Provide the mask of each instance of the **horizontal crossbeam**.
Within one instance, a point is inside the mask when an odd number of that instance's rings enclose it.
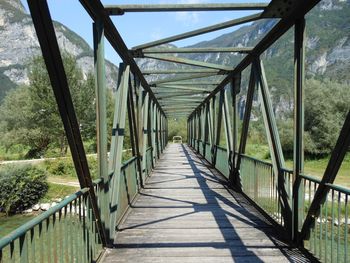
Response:
[[[169,56],[154,54],[148,54],[143,57],[148,58],[155,59],[164,61],[169,62],[177,63],[186,65],[202,67],[207,68],[215,69],[219,70],[219,74],[223,74],[227,73],[224,71],[232,71],[233,67],[226,66],[217,64],[199,61],[194,60],[190,59],[177,57],[173,56]]]
[[[246,53],[250,52],[253,48],[254,47],[217,47],[213,48],[207,47],[205,48],[150,48],[142,50],[143,55],[144,54],[152,54],[173,53],[231,53],[235,52],[242,53]]]
[[[211,91],[205,88],[193,87],[189,86],[185,86],[169,85],[157,85],[156,88],[152,89],[155,91],[164,90],[174,90],[174,91],[179,90],[183,90],[200,91]]]
[[[276,24],[262,39],[246,57],[236,66],[234,70],[229,73],[222,81],[203,102],[198,106],[196,110],[197,110],[210,100],[213,97],[231,81],[253,62],[254,60],[268,48],[278,39],[294,25],[295,19],[302,17],[317,4],[321,0],[310,0],[306,2],[302,1],[297,1],[297,6],[286,16],[279,20]],[[193,112],[191,116],[195,113]]]
[[[186,80],[202,78],[214,76],[217,75],[214,73],[198,73],[200,74],[187,75],[179,76],[172,78],[168,78],[155,81],[149,83],[150,86],[155,86],[159,84],[172,82],[173,83],[177,81]]]
[[[217,4],[148,4],[140,5],[142,4],[122,5],[106,5],[105,8],[106,12],[110,15],[122,15],[128,12],[168,12],[191,11],[233,11],[256,10],[264,10],[264,8],[268,6],[268,3],[232,3],[228,4],[224,3]]]
[[[210,26],[195,30],[180,34],[169,37],[155,41],[140,45],[132,48],[133,50],[144,49],[164,44],[176,41],[195,36],[227,28],[231,27],[245,23],[254,21],[259,19],[260,18],[262,13],[259,13],[251,15],[231,20],[226,22],[220,23]]]
[[[220,70],[210,69],[169,69],[167,70],[144,70],[141,72],[145,75],[160,74],[188,74],[205,73],[218,73],[219,71]]]
[[[101,20],[104,26],[105,36],[111,45],[118,54],[123,61],[130,66],[132,73],[137,76],[138,79],[141,83],[144,89],[150,94],[150,98],[155,101],[155,103],[159,106],[158,102],[153,93],[142,73],[135,61],[128,51],[128,49],[125,43],[109,16],[105,12],[104,8],[101,1],[95,0],[97,1],[79,0],[82,5],[91,17],[93,21]]]

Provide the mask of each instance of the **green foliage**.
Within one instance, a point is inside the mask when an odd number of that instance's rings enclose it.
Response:
[[[50,202],[54,200],[54,199],[63,198],[66,196],[70,195],[78,191],[78,188],[73,186],[64,185],[60,184],[48,183],[48,190],[47,192],[40,201],[43,203],[46,202]]]
[[[0,73],[0,104],[5,96],[7,92],[15,88],[16,86],[6,75],[1,72]]]
[[[29,73],[30,87],[20,87],[9,92],[0,107],[0,126],[3,132],[1,140],[7,151],[15,144],[22,144],[30,148],[27,155],[28,158],[39,157],[43,155],[52,146],[60,149],[60,154],[64,156],[67,152],[67,144],[63,127],[44,62],[42,57],[35,57],[29,67]],[[87,76],[87,80],[84,80],[81,70],[77,65],[75,58],[67,54],[63,54],[63,59],[69,85],[78,120],[80,127],[83,140],[94,140],[96,127],[95,120],[95,108],[94,79],[91,74]],[[109,106],[112,102],[109,98]]]
[[[48,185],[46,181],[46,172],[34,166],[26,165],[8,165],[0,168],[0,206],[7,214],[11,214],[17,212],[22,211],[29,208],[40,200],[48,190]]]
[[[51,160],[46,160],[43,165],[43,167],[49,174],[49,176],[57,177],[70,178],[76,179],[77,177],[73,161],[70,157],[65,157],[63,158],[59,158]],[[96,179],[98,177],[97,172],[97,161],[96,156],[87,156],[88,163],[92,179]]]
[[[326,80],[322,82],[315,80],[307,80],[305,87],[305,124],[306,144],[306,151],[311,154],[321,154],[321,155],[330,153],[334,146],[339,135],[340,130],[343,124],[349,110],[350,100],[349,93],[350,95],[350,86]]]
[[[187,141],[187,122],[186,118],[178,118],[174,119],[168,119],[168,140],[171,141],[172,141],[173,136],[180,135],[178,136],[182,136],[182,141],[185,142]]]

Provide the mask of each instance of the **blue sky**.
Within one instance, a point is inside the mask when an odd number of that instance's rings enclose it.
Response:
[[[145,13],[128,13],[122,16],[113,17],[112,19],[124,40],[126,44],[129,48],[143,43],[199,28],[213,24],[223,22],[237,17],[254,13],[253,11],[233,12],[221,11],[223,12],[191,12]],[[81,36],[92,46],[92,22],[90,18],[83,8],[78,0],[48,0],[51,14],[53,19],[62,23]],[[146,4],[195,3],[207,3],[205,2],[217,3],[215,1],[193,0],[167,1],[152,0],[146,1],[104,0],[103,4]],[[173,43],[179,46],[185,46],[197,43],[201,41],[212,39],[225,33],[231,32],[236,28],[230,28]],[[116,64],[120,63],[120,59],[106,40],[106,58]],[[219,3],[240,2],[245,1],[220,0]],[[265,0],[255,0],[251,2],[269,2]],[[22,0],[23,4],[27,7],[26,0]]]

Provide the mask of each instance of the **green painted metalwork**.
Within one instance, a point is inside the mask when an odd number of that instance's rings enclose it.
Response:
[[[141,72],[145,75],[151,75],[158,74],[156,75],[163,74],[185,74],[202,73],[217,73],[218,71],[219,70],[211,69],[188,69],[184,70],[180,69],[168,69],[166,70],[144,70]]]
[[[164,61],[168,62],[172,62],[186,65],[195,66],[213,69],[219,70],[219,74],[223,71],[229,71],[233,70],[233,68],[228,66],[221,65],[212,63],[199,61],[195,60],[178,57],[174,56],[158,54],[147,54],[143,56],[146,58],[150,58]],[[201,75],[206,76],[212,76],[213,74],[208,73],[204,74],[204,73]],[[181,80],[187,80],[185,79],[178,79]],[[200,76],[200,74],[197,75]]]
[[[220,48],[150,48],[142,50],[143,55],[144,54],[153,54],[172,53],[237,53],[247,53],[249,52],[254,48],[250,47],[222,47]]]
[[[225,148],[217,146],[216,149],[216,159],[215,168],[219,171],[227,178],[229,178],[229,173],[230,173],[229,169],[229,165],[228,152]]]
[[[84,188],[66,198],[57,205],[42,213],[4,237],[0,239],[0,262],[58,262],[58,257],[61,262],[92,262],[98,259],[103,251],[103,248],[96,224],[96,219],[94,216],[89,197],[90,188]],[[101,191],[103,188],[103,180],[99,179],[93,182],[98,201],[100,201]]]
[[[110,185],[111,190],[110,197],[110,227],[112,236],[109,238],[114,238],[114,231],[116,226],[117,214],[119,213],[119,209],[116,208],[119,206],[119,200],[122,181],[121,169],[122,159],[122,154],[125,131],[126,116],[127,102],[129,86],[130,70],[129,66],[123,67],[125,66],[121,65],[122,72],[120,84],[118,88],[116,99],[115,108],[113,127],[110,157],[111,166],[113,173],[112,179]]]
[[[304,246],[309,250],[323,262],[349,262],[349,251],[350,241],[348,233],[349,231],[349,201],[350,189],[332,184],[327,183],[326,186],[328,190],[323,203],[321,205],[319,214],[314,216],[315,223],[310,230],[310,235],[309,239],[305,241]],[[302,195],[299,203],[301,207],[299,215],[303,223],[314,198],[317,190],[322,182],[318,179],[307,175],[300,174],[301,181],[300,186],[302,189]],[[300,226],[298,230],[302,230]]]
[[[108,181],[108,166],[107,143],[107,93],[105,75],[104,33],[102,21],[98,21],[93,24],[94,48],[95,79],[96,107],[97,146],[97,151],[98,173],[105,183]],[[109,221],[109,209],[108,204],[110,199],[108,185],[107,183],[101,197],[102,202],[100,207],[101,211],[101,219],[105,229],[107,236],[110,236]]]
[[[268,3],[236,3],[222,4],[224,3],[216,4],[206,4],[200,3],[202,4],[157,4],[147,5],[143,4],[133,5],[106,5],[105,8],[109,15],[122,15],[127,12],[165,12],[188,11],[232,11],[255,10],[261,10],[267,7]]]
[[[294,41],[294,91],[294,131],[293,164],[294,181],[293,192],[293,240],[298,241],[299,229],[302,223],[301,217],[298,214],[303,212],[301,203],[299,204],[303,194],[303,187],[300,186],[301,180],[299,177],[302,172],[303,174],[304,166],[304,144],[303,140],[304,136],[304,94],[303,89],[305,77],[304,75],[305,59],[305,18],[296,20],[295,24]]]
[[[259,19],[262,13],[257,13],[259,14],[255,14],[235,19],[222,23],[220,23],[210,26],[195,30],[162,39],[137,46],[132,48],[134,50],[144,49],[164,44],[180,40],[187,38],[192,37],[211,32],[231,27],[245,23],[257,20]]]
[[[116,214],[116,226],[117,226],[138,192],[137,175],[137,157],[132,157],[122,165],[120,175],[118,204],[118,208]]]
[[[302,89],[304,77],[304,15],[319,2],[318,0],[298,1],[284,1],[274,0],[269,3],[243,4],[212,4],[126,5],[105,8],[100,1],[79,0],[94,22],[94,45],[96,78],[98,157],[100,181],[93,186],[87,163],[63,66],[46,1],[28,0],[29,5],[69,143],[82,190],[41,215],[15,232],[0,241],[0,261],[11,257],[12,261],[29,262],[91,262],[96,260],[103,246],[109,245],[104,236],[107,231],[109,241],[113,240],[115,227],[122,218],[142,184],[151,171],[164,150],[167,142],[167,117],[188,117],[188,143],[201,154],[236,187],[264,210],[288,235],[290,239],[298,242],[324,261],[348,262],[348,189],[332,184],[350,143],[350,111],[322,180],[303,175],[303,98]],[[294,167],[293,172],[284,168],[284,162],[266,79],[259,56],[295,24],[295,85]],[[264,10],[262,12],[158,40],[128,49],[108,14],[122,14],[126,12],[150,12],[196,10],[248,10]],[[177,48],[153,47],[260,19],[261,18],[281,18],[255,47],[241,47]],[[115,96],[116,102],[108,171],[107,163],[106,99],[105,95],[104,35],[122,59]],[[254,92],[257,85],[273,164],[244,155]],[[246,56],[234,68],[229,65],[220,65],[161,54],[174,53],[207,53],[211,52],[247,52]],[[249,83],[240,143],[237,153],[237,106],[236,97],[240,90],[240,73],[252,64],[252,70]],[[182,69],[141,71],[135,61],[135,57],[145,57],[192,66],[189,70]],[[133,157],[122,165],[122,155],[126,113],[128,114]],[[143,75],[176,74],[170,78],[148,83]],[[224,125],[226,148],[219,147],[222,121]],[[230,90],[233,103],[228,105]],[[231,105],[234,115],[230,117]],[[225,86],[231,84],[230,89]]]

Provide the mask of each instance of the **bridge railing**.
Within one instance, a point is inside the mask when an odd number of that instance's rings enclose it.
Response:
[[[0,262],[89,262],[93,262],[97,260],[103,251],[102,245],[89,199],[89,188],[83,188],[68,197],[53,207],[37,216],[28,222],[18,228],[0,240]],[[133,157],[122,164],[120,175],[119,200],[117,216],[117,222],[121,220],[138,191],[137,176],[137,157]],[[104,184],[102,179],[94,180],[94,189],[100,208],[101,206],[99,197]],[[152,169],[152,147],[147,150],[147,171],[148,175]]]
[[[146,151],[146,156],[145,154],[146,162],[146,176],[147,176],[151,173],[153,165],[152,161],[153,149],[152,147],[148,147]]]
[[[83,188],[66,198],[58,204],[46,211],[42,213],[4,237],[0,241],[0,262],[92,262],[97,259],[100,255],[103,249],[99,235],[97,231],[96,223],[90,203],[89,196],[89,188]],[[101,188],[102,179],[94,181],[96,195],[97,197]]]
[[[304,245],[310,252],[323,261],[328,262],[348,262],[350,257],[349,253],[350,239],[350,220],[349,209],[350,189],[333,184],[326,184],[328,192],[325,201],[321,206],[321,210],[318,215],[314,215],[315,219],[315,223],[312,227],[310,233],[310,237],[304,241]],[[272,163],[241,154],[241,162],[240,177],[242,185],[242,189],[244,193],[273,219],[276,223],[287,229],[281,210],[281,198],[278,188],[278,179],[274,171]],[[312,176],[301,174],[301,182],[298,190],[299,202],[298,208],[299,231],[301,231],[304,221],[314,198],[315,193],[321,182],[319,179]],[[221,147],[216,146],[216,159],[215,168],[228,178],[229,166],[226,149]],[[284,181],[284,186],[290,206],[292,206],[293,171],[288,169],[282,169],[282,173]],[[212,151],[209,143],[202,142],[201,140],[193,140],[195,146],[199,145],[200,153],[210,164],[212,160]]]
[[[324,202],[318,215],[314,215],[315,218],[315,222],[311,229],[309,240],[305,241],[305,247],[324,262],[349,262],[350,255],[349,254],[350,238],[349,232],[350,226],[349,209],[350,189],[333,184],[326,184],[328,191]],[[301,205],[304,209],[301,210],[300,220],[303,222],[305,218],[316,191],[322,180],[306,175],[301,175],[302,180],[299,191],[301,193]]]

